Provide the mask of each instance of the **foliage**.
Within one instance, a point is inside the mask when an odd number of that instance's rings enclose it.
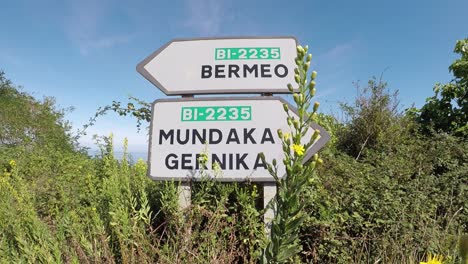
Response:
[[[360,88],[359,84],[356,84],[358,94],[353,104],[342,103],[341,106],[348,120],[345,127],[339,131],[339,137],[338,148],[344,151],[348,154],[358,159],[364,154],[367,149],[373,149],[380,145],[381,141],[393,141],[401,135],[400,131],[402,126],[399,118],[398,107],[397,92],[391,94],[387,89],[387,84],[380,79],[374,78],[368,81],[368,85],[364,88]]]
[[[184,212],[179,212],[177,204],[177,186],[173,183],[152,182],[146,175],[146,163],[140,160],[132,164],[127,152],[120,161],[114,158],[112,136],[102,138],[98,141],[101,151],[100,156],[90,157],[72,148],[50,147],[39,142],[24,141],[2,146],[5,151],[0,152],[2,160],[0,174],[0,262],[16,263],[21,262],[57,263],[62,262],[129,263],[141,262],[148,263],[225,263],[242,261],[250,264],[259,258],[263,237],[263,226],[257,206],[259,196],[255,184],[227,185],[209,181],[196,184],[193,205]],[[73,140],[62,123],[49,122],[48,126],[62,126],[62,136],[71,142]],[[20,95],[12,100],[12,105],[23,101]],[[52,107],[49,114],[56,113]],[[11,93],[16,94],[14,86]]]
[[[435,95],[426,99],[426,104],[421,108],[418,120],[423,126],[426,132],[431,130],[447,132],[466,137],[468,136],[468,39],[458,40],[455,46],[454,52],[461,55],[461,58],[457,59],[450,65],[449,69],[454,75],[452,82],[445,84],[436,84],[434,88]]]
[[[43,101],[39,101],[27,94],[18,90],[5,76],[3,72],[0,72],[0,107],[0,148],[18,146],[30,147],[36,145],[47,146],[70,150],[74,142],[70,134],[70,127],[68,122],[63,119],[65,110],[56,110],[54,105],[56,100],[47,96]]]
[[[396,107],[397,98],[387,90],[385,81],[373,79],[361,90],[355,103],[344,106],[349,119],[344,123],[331,116],[315,113],[317,106],[307,104],[315,91],[314,84],[305,85],[308,57],[300,50],[305,62],[299,60],[298,80],[301,93],[293,96],[303,119],[290,120],[293,133],[280,132],[286,153],[285,162],[289,167],[289,176],[278,181],[278,196],[274,204],[278,213],[272,224],[272,239],[269,244],[264,232],[261,204],[262,189],[251,182],[229,184],[207,179],[192,183],[192,205],[182,211],[178,207],[178,182],[154,182],[146,177],[147,164],[141,160],[134,162],[127,152],[120,160],[114,157],[112,136],[100,138],[97,144],[101,150],[99,155],[90,157],[80,149],[67,121],[63,119],[64,110],[56,110],[52,97],[39,100],[24,92],[0,75],[0,224],[0,263],[259,263],[267,255],[272,262],[343,263],[418,263],[426,260],[429,254],[444,257],[444,263],[453,264],[466,261],[468,224],[468,140],[459,133],[464,121],[455,121],[456,126],[435,126],[439,112],[434,113],[431,125],[415,120],[412,112],[400,113]],[[321,161],[316,155],[309,164],[302,165],[303,153],[307,152],[307,144],[299,139],[310,115],[332,134],[332,140],[322,152],[323,165],[311,170]],[[466,50],[462,44],[457,44],[456,53],[465,54],[450,67],[456,78],[449,84],[466,89]],[[143,122],[148,120],[149,104],[134,100],[134,106],[117,103],[103,110],[133,115],[132,108],[140,112],[135,117]],[[453,112],[464,104],[455,106],[463,96],[450,101]],[[274,161],[268,168],[274,173],[278,164]],[[441,101],[440,93],[435,100]]]
[[[399,143],[393,153],[375,151],[364,160],[358,161],[342,152],[327,156],[324,162],[324,167],[318,172],[319,178],[315,183],[317,192],[309,194],[310,198],[306,200],[306,209],[310,214],[303,227],[302,235],[304,246],[303,253],[307,260],[319,263],[373,263],[381,259],[385,263],[411,263],[410,259],[421,259],[428,252],[438,253],[455,258],[456,240],[458,234],[466,232],[468,217],[466,196],[468,191],[468,183],[466,177],[468,170],[467,157],[463,150],[468,147],[468,143],[449,136],[441,136],[430,141],[424,138]]]
[[[121,102],[113,101],[111,105],[107,105],[102,107],[99,107],[95,115],[89,120],[88,124],[84,125],[84,127],[82,132],[85,133],[85,130],[90,126],[94,125],[98,118],[99,117],[108,113],[106,112],[112,111],[122,116],[131,116],[137,119],[137,129],[140,130],[143,122],[150,122],[151,118],[151,104],[137,98],[130,96],[129,101],[126,106]]]
[[[272,164],[266,163],[264,154],[261,156],[263,161],[267,166],[269,173],[274,177],[276,184],[276,194],[272,201],[271,206],[275,212],[273,220],[271,224],[271,237],[265,250],[264,257],[267,263],[281,263],[293,261],[298,253],[303,249],[300,244],[299,235],[300,227],[306,216],[303,208],[302,195],[306,186],[313,176],[316,164],[323,162],[315,155],[313,161],[303,166],[306,151],[320,138],[320,130],[315,130],[311,138],[304,139],[312,121],[316,119],[319,104],[317,102],[313,105],[311,113],[307,110],[311,107],[311,100],[315,94],[315,79],[317,74],[315,71],[311,73],[309,83],[307,80],[312,55],[307,53],[308,47],[297,46],[297,52],[295,78],[299,92],[292,94],[297,107],[298,115],[297,119],[291,113],[287,104],[284,104],[284,110],[288,115],[287,120],[291,132],[278,130],[278,135],[282,142],[284,157],[282,161],[286,169],[286,175],[279,179],[278,172],[277,161],[273,160]],[[292,85],[288,85],[289,91],[293,91]]]

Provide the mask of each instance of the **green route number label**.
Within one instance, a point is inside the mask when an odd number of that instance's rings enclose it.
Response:
[[[264,59],[281,59],[280,48],[276,47],[258,47],[254,48],[215,48],[215,60],[241,60]]]
[[[251,111],[251,106],[214,106],[210,107],[182,107],[181,112],[181,121],[243,121],[247,121],[251,120],[252,116]]]

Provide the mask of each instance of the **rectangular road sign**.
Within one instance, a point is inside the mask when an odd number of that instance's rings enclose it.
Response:
[[[271,162],[273,158],[277,159],[279,167],[279,176],[283,176],[286,172],[282,162],[283,156],[282,145],[276,130],[281,129],[285,134],[290,131],[283,108],[283,103],[287,103],[284,99],[277,97],[247,97],[235,98],[206,98],[164,99],[156,100],[153,104],[150,137],[148,175],[155,180],[178,180],[183,181],[200,178],[200,168],[198,160],[205,150],[208,155],[206,174],[213,176],[215,172],[212,168],[213,163],[217,162],[222,173],[218,179],[222,181],[243,181],[247,179],[260,182],[275,181],[266,169],[258,154],[263,151],[267,161]],[[329,140],[329,135],[322,127],[312,123],[312,128],[321,130],[321,137],[306,154],[305,160],[309,159],[316,152]],[[305,137],[309,140],[314,130],[310,129]],[[290,110],[295,111],[293,107],[289,105]]]
[[[297,40],[292,37],[239,37],[241,38],[187,39],[180,39],[171,41],[156,51],[137,65],[137,71],[166,94],[171,95],[196,94],[239,93],[288,93],[287,84],[294,83],[294,74]]]

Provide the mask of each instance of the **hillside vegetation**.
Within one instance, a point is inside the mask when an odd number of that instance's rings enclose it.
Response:
[[[192,183],[192,206],[183,210],[178,209],[177,182],[153,182],[146,176],[147,164],[142,160],[135,161],[127,154],[119,160],[114,157],[112,136],[104,137],[97,143],[101,151],[99,155],[91,157],[78,144],[69,124],[64,118],[65,110],[57,109],[52,98],[36,99],[13,84],[1,72],[0,84],[0,263],[258,263],[268,242],[263,228],[261,201],[262,187],[250,182],[225,184],[206,179],[199,183]],[[332,139],[321,152],[323,164],[308,182],[300,196],[306,214],[299,235],[302,251],[289,262],[328,263],[420,263],[429,253],[444,255],[444,263],[461,263],[457,244],[461,235],[468,233],[468,39],[456,43],[455,52],[462,56],[449,67],[454,76],[453,82],[435,85],[434,94],[421,109],[399,109],[397,95],[390,92],[384,80],[373,78],[365,85],[358,86],[359,94],[353,103],[341,105],[347,122],[323,114],[318,115],[317,122],[330,132]],[[133,115],[140,121],[148,121],[148,104],[139,108],[130,103],[123,108],[117,101],[105,109]]]

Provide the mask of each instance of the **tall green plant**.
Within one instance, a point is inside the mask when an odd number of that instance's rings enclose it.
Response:
[[[434,96],[427,98],[426,103],[421,109],[417,120],[423,125],[423,129],[428,130],[433,129],[436,131],[441,131],[461,136],[468,137],[468,38],[462,40],[458,40],[455,46],[454,52],[462,56],[457,59],[449,66],[449,71],[453,72],[454,78],[450,83],[444,84],[437,83],[434,88]]]
[[[17,87],[9,80],[5,76],[4,72],[0,71],[0,162],[3,155],[1,154],[12,151],[5,148],[22,147],[30,148],[35,145],[43,147],[65,150],[72,150],[76,142],[71,135],[71,127],[68,121],[63,118],[67,110],[57,109],[54,98],[50,97],[46,97],[42,100],[38,100],[27,93],[21,91],[21,87]]]
[[[403,120],[398,112],[398,106],[399,102],[397,98],[398,92],[391,92],[387,87],[387,83],[382,80],[382,76],[379,80],[374,77],[368,81],[367,86],[362,87],[356,82],[357,96],[352,104],[342,103],[340,105],[344,115],[348,121],[345,127],[340,131],[338,147],[357,160],[365,156],[367,150],[383,148],[387,145],[393,145],[400,140],[404,127]]]
[[[313,177],[316,165],[322,163],[322,160],[318,158],[318,155],[314,155],[313,161],[304,165],[304,155],[307,151],[320,137],[319,130],[314,131],[311,138],[304,138],[310,128],[310,123],[316,118],[319,105],[318,101],[314,103],[311,112],[311,101],[315,94],[315,79],[317,74],[314,70],[310,75],[310,80],[307,79],[310,66],[312,55],[307,53],[308,47],[297,46],[297,53],[295,75],[295,80],[298,87],[298,93],[293,93],[293,97],[298,111],[298,115],[297,119],[292,113],[287,104],[284,104],[284,110],[287,114],[287,121],[289,125],[291,133],[288,133],[278,130],[278,135],[282,142],[284,154],[283,162],[286,168],[286,177],[279,178],[277,172],[277,161],[273,160],[271,164],[266,162],[263,154],[261,156],[269,172],[275,179],[277,193],[272,202],[275,214],[271,227],[271,238],[264,252],[264,260],[270,263],[280,263],[294,261],[295,257],[302,249],[299,238],[300,227],[305,218],[305,213],[303,209],[304,204],[301,200],[301,196],[309,180]],[[289,84],[288,89],[293,92],[293,86]]]

